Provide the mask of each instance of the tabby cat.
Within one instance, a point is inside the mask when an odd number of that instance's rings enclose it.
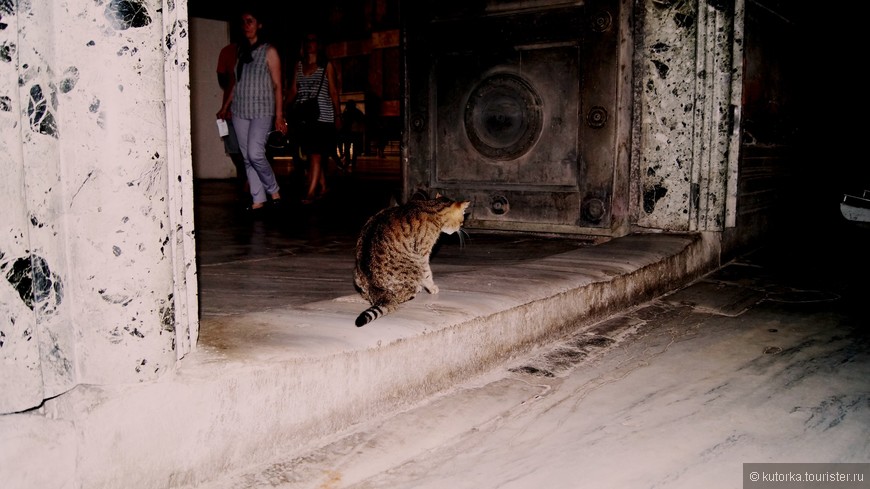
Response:
[[[411,200],[404,204],[384,209],[370,218],[363,227],[356,245],[356,265],[354,271],[355,289],[372,305],[357,317],[355,324],[359,327],[395,310],[399,304],[411,300],[422,288],[433,295],[439,291],[433,280],[429,262],[431,252],[441,233],[452,234],[458,232],[464,222],[464,214],[470,203],[466,201],[455,201],[439,196],[433,199]]]

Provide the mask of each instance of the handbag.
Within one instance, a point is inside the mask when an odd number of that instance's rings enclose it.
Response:
[[[324,81],[326,69],[324,68],[322,72],[318,89],[314,97],[301,100],[296,98],[291,106],[290,115],[290,119],[293,124],[297,126],[316,123],[319,119],[320,113],[318,98]]]

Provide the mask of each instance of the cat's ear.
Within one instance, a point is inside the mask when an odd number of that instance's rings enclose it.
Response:
[[[457,205],[460,209],[460,210],[464,212],[469,206],[471,202],[469,201],[461,201],[463,202],[458,202],[454,205]]]
[[[429,200],[429,196],[427,191],[425,189],[421,188],[417,188],[411,196],[409,200]]]

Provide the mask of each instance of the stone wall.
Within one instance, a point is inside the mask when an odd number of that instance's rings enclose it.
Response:
[[[0,392],[0,413],[31,409],[79,384],[135,383],[158,378],[196,344],[196,292],[192,213],[180,211],[192,207],[186,9],[172,1],[113,0],[105,2],[7,2],[0,4],[2,58],[0,62],[0,139],[4,175],[0,197],[3,231],[0,235],[0,271],[6,280],[0,290],[0,308],[5,319],[0,325]]]

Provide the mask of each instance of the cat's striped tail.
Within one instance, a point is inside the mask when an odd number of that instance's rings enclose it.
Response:
[[[387,314],[395,309],[395,307],[391,307],[387,305],[382,306],[374,305],[360,313],[355,322],[356,326],[360,327],[371,322],[380,317]]]

